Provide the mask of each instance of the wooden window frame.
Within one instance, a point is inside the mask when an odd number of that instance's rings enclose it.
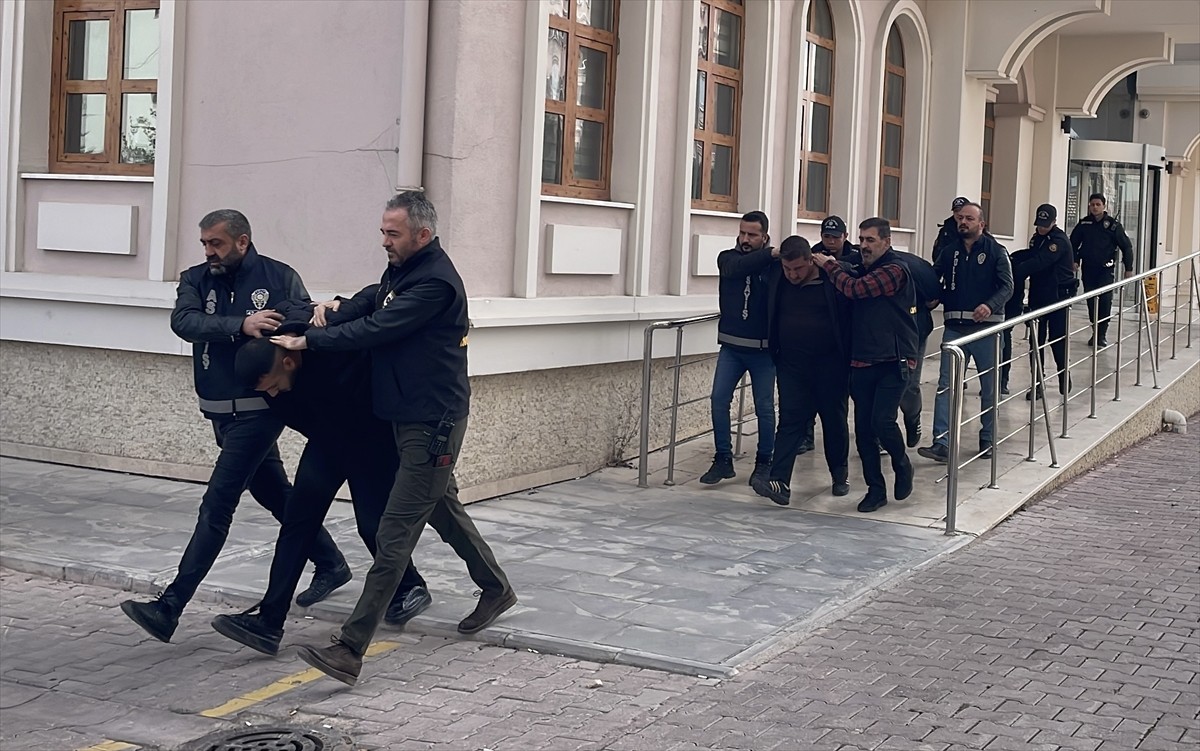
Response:
[[[984,209],[986,216],[990,216],[990,206],[992,198],[992,185],[994,181],[994,160],[996,121],[994,112],[995,108],[993,103],[989,102],[985,106],[984,139],[983,143],[982,162],[986,167],[981,176],[980,202]],[[990,150],[989,145],[988,131],[991,131]]]
[[[797,217],[807,219],[822,219],[831,212],[830,198],[832,177],[831,158],[834,136],[833,95],[836,91],[836,39],[822,37],[812,31],[815,0],[809,3],[809,16],[806,22],[805,47],[806,71],[806,84],[800,95],[804,114],[801,126],[801,143],[799,171]],[[825,212],[806,211],[808,192],[808,168],[810,161],[826,164]],[[810,150],[811,140],[813,104],[821,104],[827,106],[830,112],[828,153]],[[830,95],[819,94],[814,91],[813,78],[815,56],[811,46],[819,46],[829,50],[833,64],[830,73],[831,80]],[[830,7],[830,23],[834,24]],[[836,25],[833,30],[836,37]]]
[[[123,79],[125,31],[125,12],[131,10],[160,9],[159,0],[55,0],[51,75],[49,171],[53,173],[68,173],[153,176],[155,164],[129,164],[121,162],[122,107],[124,94],[158,93],[158,79]],[[69,22],[79,20],[107,20],[109,24],[107,76],[105,80],[66,81],[69,47],[67,41]],[[99,154],[76,154],[65,152],[66,99],[69,94],[104,94],[106,98],[104,125],[104,151]]]
[[[885,46],[884,55],[885,67],[881,105],[882,116],[881,120],[879,208],[880,216],[889,220],[894,226],[899,224],[902,212],[904,148],[904,125],[907,91],[906,66],[897,66],[890,61],[887,52],[893,33],[900,46],[901,56],[905,58],[902,38],[893,25]],[[899,116],[889,114],[887,110],[887,73],[898,75],[901,80],[901,112]],[[898,168],[886,166],[886,136],[888,123],[900,128]],[[898,186],[896,198],[896,217],[884,216],[884,194],[886,177],[896,177]]]
[[[706,104],[704,128],[695,128],[695,111],[689,115],[693,118],[693,136],[689,151],[689,158],[694,160],[695,141],[700,141],[704,146],[701,162],[700,199],[692,198],[692,209],[736,212],[738,205],[738,186],[740,125],[743,94],[742,89],[742,69],[744,65],[746,16],[744,5],[732,0],[702,0],[710,9],[708,32],[707,47],[710,59],[706,60],[697,53],[697,75],[703,71],[706,75]],[[716,54],[717,10],[738,16],[740,38],[738,42],[739,59],[737,69],[715,63]],[[711,193],[711,171],[708,167],[715,146],[731,147],[731,194],[727,196]],[[718,83],[732,87],[734,92],[733,131],[732,135],[718,134],[715,129],[715,115],[716,87]]]
[[[565,93],[563,102],[545,97],[545,114],[554,114],[563,116],[562,151],[562,183],[541,182],[541,195],[599,200],[609,200],[611,195],[611,171],[613,140],[613,114],[616,84],[620,0],[613,0],[612,31],[606,31],[578,22],[576,0],[564,0],[568,5],[570,18],[549,14],[549,29],[563,31],[567,36],[567,58],[564,62]],[[607,63],[605,75],[605,109],[601,110],[578,105],[578,68],[580,56],[580,45],[605,52]],[[574,175],[575,135],[576,122],[580,119],[604,124],[604,133],[600,159],[600,180],[577,179]]]

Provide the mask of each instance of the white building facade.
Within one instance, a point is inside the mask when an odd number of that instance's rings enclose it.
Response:
[[[1138,229],[1145,263],[1165,263],[1200,247],[1200,16],[1193,3],[1161,0],[363,0],[344,2],[263,0],[4,0],[0,20],[0,211],[0,451],[7,455],[202,479],[216,452],[190,390],[189,348],[167,326],[178,272],[201,260],[196,223],[209,210],[232,206],[248,214],[259,251],[293,265],[317,299],[353,291],[377,279],[385,261],[377,240],[381,206],[396,189],[424,186],[440,211],[440,236],[462,273],[471,300],[473,421],[462,463],[462,480],[475,498],[573,476],[628,456],[635,444],[642,334],[646,323],[716,310],[716,252],[732,245],[741,213],[766,210],[775,243],[794,233],[816,240],[821,218],[836,213],[851,225],[876,214],[892,220],[894,246],[925,255],[955,195],[977,198],[988,208],[990,229],[1012,250],[1026,245],[1036,205],[1049,201],[1069,218],[1072,137],[1146,145],[1142,180],[1157,187]],[[715,351],[712,330],[688,340],[688,352]],[[700,401],[684,422],[702,428],[708,406]],[[690,384],[704,394],[703,371]]]

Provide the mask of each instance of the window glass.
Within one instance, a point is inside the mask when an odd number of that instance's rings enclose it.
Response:
[[[700,6],[699,33],[699,46],[698,55],[700,59],[709,60],[710,28],[710,16],[711,10],[709,4],[703,3]]]
[[[77,81],[84,80],[103,80],[107,79],[109,43],[109,22],[105,20],[74,20],[69,22],[68,35],[67,80]]]
[[[703,130],[706,126],[706,119],[705,114],[706,110],[707,86],[707,76],[706,71],[697,71],[697,82],[695,124],[696,129]]]
[[[576,18],[579,23],[607,31],[612,31],[613,13],[613,0],[576,0]]]
[[[903,115],[903,77],[889,71],[886,76],[885,113],[898,117]]]
[[[736,93],[733,87],[719,83],[716,83],[715,90],[716,120],[714,124],[715,132],[724,135],[734,135],[735,105]]]
[[[903,45],[896,27],[893,25],[888,38],[886,54],[887,62],[893,65],[901,68],[905,67]]]
[[[577,118],[575,137],[574,172],[576,179],[582,180],[597,181],[601,180],[601,167],[603,152],[604,124]]]
[[[710,192],[717,195],[728,196],[732,195],[732,176],[733,150],[730,146],[714,145],[712,155],[712,167]]]
[[[72,154],[102,154],[104,150],[106,94],[67,94],[66,102],[65,152]]]
[[[819,103],[812,103],[812,110],[810,151],[825,153],[830,153],[830,123],[831,115],[829,106]]]
[[[566,101],[566,82],[565,69],[567,62],[567,46],[568,36],[566,32],[558,29],[550,28],[548,36],[548,45],[546,98],[557,101]]]
[[[738,16],[718,9],[715,46],[715,60],[717,64],[728,67],[740,68],[741,20]]]
[[[885,123],[884,128],[884,164],[887,167],[898,168],[901,166],[901,148],[902,130],[901,126],[891,123]]]
[[[810,5],[807,31],[826,39],[834,39],[833,24],[830,9],[826,0],[811,0]]]
[[[570,13],[569,0],[548,0],[550,15],[562,18],[570,18]]]
[[[596,109],[603,109],[605,105],[606,79],[608,61],[607,55],[604,51],[583,46],[579,47],[580,58],[578,73],[577,104],[581,106]]]
[[[702,197],[702,181],[704,165],[703,157],[704,151],[703,141],[695,140],[693,144],[692,173],[692,198],[699,201]]]
[[[815,161],[809,161],[807,165],[807,187],[805,205],[805,210],[814,213],[828,213],[827,199],[828,191],[828,165]]]
[[[121,139],[121,162],[129,164],[153,164],[156,140],[156,127],[157,95],[149,93],[123,94],[122,100]]]
[[[544,134],[542,172],[542,181],[546,183],[561,184],[562,178],[563,115],[546,113],[544,120]]]
[[[898,176],[888,175],[883,176],[882,193],[883,217],[893,221],[899,221],[900,179]]]
[[[833,52],[827,48],[813,44],[812,49],[812,91],[818,94],[831,95],[833,84]]]
[[[158,9],[141,9],[126,11],[123,70],[123,78],[140,80],[157,78],[158,74],[159,46]]]

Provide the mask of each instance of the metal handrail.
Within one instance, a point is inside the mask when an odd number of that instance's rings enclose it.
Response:
[[[683,331],[686,327],[718,320],[720,313],[713,313],[681,319],[655,322],[648,325],[644,331],[644,343],[640,427],[638,487],[648,487],[648,468],[653,348],[653,336],[657,330],[676,329],[676,343],[673,364],[669,367],[673,372],[673,386],[671,404],[667,409],[671,410],[667,485],[674,484],[673,478],[678,430],[678,410],[680,406],[697,402],[700,398],[679,402],[680,373],[683,365],[682,358]],[[742,428],[745,422],[745,391],[747,383],[744,375],[738,387],[739,396],[737,428],[735,454],[741,454]],[[685,439],[690,440],[711,433],[710,429]],[[713,359],[709,355],[687,364]]]
[[[1041,402],[1043,420],[1046,427],[1052,467],[1058,466],[1050,417],[1050,409],[1045,396],[1045,378],[1040,349],[1051,344],[1038,345],[1035,329],[1037,320],[1057,311],[1065,310],[1067,319],[1064,364],[1070,379],[1070,307],[1109,292],[1118,293],[1117,307],[1109,316],[1116,319],[1115,356],[1114,401],[1120,401],[1121,350],[1125,289],[1133,286],[1138,315],[1137,352],[1131,363],[1135,363],[1136,373],[1135,385],[1141,385],[1142,355],[1142,333],[1146,334],[1154,387],[1158,388],[1158,348],[1163,312],[1159,304],[1157,334],[1152,332],[1148,301],[1144,284],[1145,279],[1158,276],[1169,269],[1176,268],[1176,278],[1171,332],[1173,357],[1176,350],[1175,337],[1178,332],[1179,275],[1185,262],[1190,268],[1187,337],[1186,347],[1190,348],[1193,306],[1200,293],[1200,282],[1197,278],[1198,251],[1169,263],[978,330],[941,344],[941,352],[951,358],[947,483],[946,488],[946,535],[955,534],[961,436],[963,424],[966,360],[964,346],[992,337],[997,350],[994,365],[998,375],[1002,363],[999,353],[1000,333],[1022,324],[1029,324],[1030,361],[1034,394],[1042,397],[1031,400],[1028,428],[1030,432],[1028,461],[1033,461],[1036,402]],[[1100,319],[1098,311],[1090,325],[1092,329],[1090,403],[1090,419],[1096,416],[1096,386],[1107,377],[1098,378],[1099,353],[1109,347],[1100,347],[1099,327]],[[998,377],[993,379],[993,425],[998,424],[998,410],[1001,405]],[[1068,412],[1069,394],[1062,393],[1062,438],[1068,438]],[[997,487],[998,440],[992,450],[990,487]],[[1163,290],[1161,286],[1155,295],[1160,303]]]

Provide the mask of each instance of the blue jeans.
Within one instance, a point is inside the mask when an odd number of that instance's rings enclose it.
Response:
[[[774,404],[775,367],[769,353],[764,350],[757,351],[741,350],[726,346],[720,346],[711,395],[711,406],[715,448],[717,458],[732,458],[733,453],[730,411],[735,390],[743,375],[749,371],[758,428],[758,443],[755,463],[770,463],[773,457],[776,422]]]
[[[994,381],[996,376],[995,343],[994,338],[986,338],[963,346],[967,366],[974,360],[976,369],[980,374],[982,417],[982,425],[979,435],[980,444],[993,444],[995,421],[994,398]],[[933,423],[934,443],[948,447],[949,411],[949,386],[951,374],[951,357],[943,352],[941,359],[938,383],[938,392],[935,398]],[[972,329],[957,329],[947,326],[944,330],[942,343],[970,334]],[[970,413],[964,402],[964,414]]]

